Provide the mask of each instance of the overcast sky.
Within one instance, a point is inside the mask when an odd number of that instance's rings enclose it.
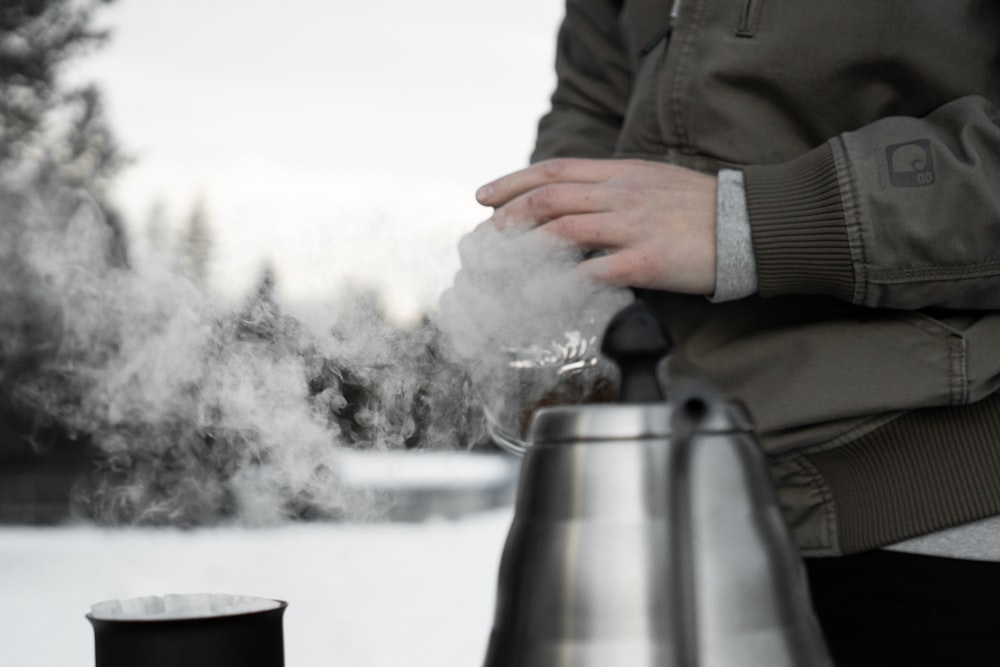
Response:
[[[211,285],[223,294],[236,297],[247,291],[267,259],[275,265],[281,295],[289,299],[326,298],[345,280],[382,289],[392,312],[402,316],[433,304],[457,267],[456,240],[489,214],[473,201],[477,185],[526,163],[538,117],[545,110],[554,80],[552,69],[555,35],[562,9],[562,0],[506,0],[500,3],[459,0],[348,2],[341,0],[119,0],[101,13],[98,22],[113,29],[111,45],[86,59],[74,76],[97,81],[105,91],[110,119],[125,147],[138,160],[121,178],[115,196],[140,239],[154,201],[163,201],[170,222],[178,227],[199,197],[205,201],[216,242]]]

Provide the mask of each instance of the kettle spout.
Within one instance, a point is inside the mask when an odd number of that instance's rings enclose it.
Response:
[[[779,507],[764,456],[751,431],[749,417],[739,404],[727,400],[717,391],[703,382],[689,382],[672,387],[672,431],[677,455],[671,506],[675,518],[674,545],[681,589],[676,592],[685,600],[684,664],[712,667],[749,666],[820,667],[833,665],[811,605],[804,565]]]

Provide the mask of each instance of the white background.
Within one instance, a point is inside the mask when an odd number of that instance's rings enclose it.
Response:
[[[392,314],[403,318],[434,305],[457,267],[456,240],[489,214],[473,200],[478,185],[527,163],[539,115],[546,109],[553,82],[554,41],[562,8],[561,0],[383,2],[224,0],[120,0],[101,12],[98,23],[114,30],[111,45],[87,57],[71,76],[99,83],[106,95],[111,123],[136,162],[121,178],[115,197],[132,223],[135,244],[140,245],[153,202],[164,202],[170,222],[179,227],[199,198],[205,202],[216,241],[211,285],[223,295],[240,297],[250,288],[266,259],[277,267],[279,294],[290,299],[326,298],[346,282],[379,288]]]

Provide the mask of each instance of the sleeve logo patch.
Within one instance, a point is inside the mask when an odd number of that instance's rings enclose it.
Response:
[[[926,139],[920,139],[911,142],[889,145],[885,150],[889,173],[889,181],[892,186],[906,188],[930,186],[935,182],[935,172],[932,152],[930,141]]]

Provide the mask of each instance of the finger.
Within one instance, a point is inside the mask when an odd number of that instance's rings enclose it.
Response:
[[[662,252],[643,246],[633,246],[616,252],[592,257],[577,265],[576,271],[582,278],[596,283],[619,287],[648,288],[686,294],[706,295],[715,291],[714,268],[702,268],[690,263],[684,254],[672,255],[672,259],[665,259]]]
[[[496,210],[493,217],[494,222],[502,225],[520,224],[535,226],[563,216],[605,212],[610,208],[609,194],[597,185],[573,183],[546,184],[524,193]]]
[[[594,256],[580,263],[576,268],[576,273],[583,279],[598,283],[616,287],[644,287],[649,286],[657,264],[654,257],[649,253],[633,249],[628,249],[619,252],[615,252]]]
[[[552,220],[535,230],[539,233],[552,234],[576,246],[586,250],[623,248],[634,242],[628,225],[621,224],[621,216],[612,212],[600,212],[596,213],[566,215]]]
[[[614,173],[615,161],[574,158],[560,158],[537,163],[526,168],[512,173],[495,180],[481,187],[477,192],[477,199],[482,205],[496,207],[502,206],[513,199],[529,191],[548,184],[573,182],[592,183],[607,179]]]

